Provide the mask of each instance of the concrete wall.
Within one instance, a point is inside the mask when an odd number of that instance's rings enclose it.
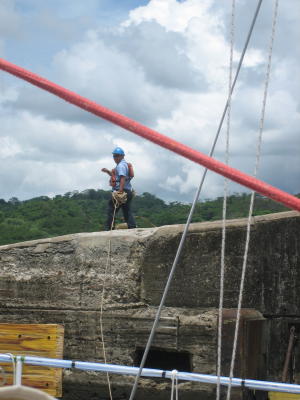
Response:
[[[102,296],[104,300],[103,324],[109,362],[131,365],[138,361],[138,352],[145,346],[157,305],[160,299],[183,229],[182,225],[157,228],[69,235],[0,247],[0,322],[18,322],[59,323],[65,325],[65,358],[89,361],[103,361],[103,356],[100,329],[100,311]],[[300,301],[298,297],[300,282],[300,215],[294,211],[253,218],[243,307],[248,310],[243,311],[236,375],[256,378],[280,379],[291,323],[300,327]],[[221,223],[217,222],[192,224],[166,304],[154,344],[154,348],[188,355],[192,371],[216,374],[216,342],[217,310],[219,299],[219,284]],[[224,308],[236,308],[239,281],[244,249],[246,219],[228,221],[226,256],[226,268]],[[64,382],[64,399],[84,399],[108,398],[105,375],[66,371]],[[136,399],[164,398],[170,389],[170,382],[143,379]],[[235,312],[225,310],[224,329],[223,372],[228,374]],[[193,399],[196,395],[205,398],[214,398],[214,388],[210,386],[180,383],[181,399]],[[113,376],[114,399],[122,399],[127,397],[133,381],[132,377]],[[295,377],[300,379],[300,366],[296,364]],[[258,330],[260,339],[255,341]],[[111,257],[107,256],[111,245]]]

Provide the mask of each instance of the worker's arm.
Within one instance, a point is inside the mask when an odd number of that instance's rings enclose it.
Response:
[[[120,183],[119,192],[123,192],[124,191],[125,181],[125,176],[121,176],[120,179]]]
[[[102,168],[101,171],[108,174],[110,177],[112,174],[112,172],[106,168]]]

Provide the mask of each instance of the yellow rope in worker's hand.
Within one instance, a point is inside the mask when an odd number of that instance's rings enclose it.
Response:
[[[126,203],[127,199],[127,194],[126,192],[114,191],[112,193],[112,199],[114,203],[117,207],[120,207],[121,205]]]

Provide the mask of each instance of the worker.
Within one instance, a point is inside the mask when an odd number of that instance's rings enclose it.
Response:
[[[121,207],[122,209],[123,215],[129,229],[136,228],[136,223],[131,210],[131,204],[133,196],[133,192],[131,182],[130,182],[134,175],[132,165],[126,162],[124,158],[125,154],[123,149],[117,146],[112,153],[117,167],[110,171],[106,168],[102,168],[101,172],[107,173],[110,177],[110,184],[112,187],[112,195],[108,203],[107,219],[105,225],[105,230],[109,230],[114,229],[115,216]]]

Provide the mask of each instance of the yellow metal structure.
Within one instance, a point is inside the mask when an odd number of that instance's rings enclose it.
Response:
[[[52,324],[0,324],[0,353],[10,353],[14,355],[21,355],[62,359],[63,355],[64,327],[60,325]],[[62,397],[62,369],[48,368],[49,367],[23,365],[22,384],[42,390],[53,396],[58,397]],[[5,372],[7,384],[12,384],[13,380],[12,373],[12,363],[0,363]]]
[[[300,394],[287,393],[283,392],[268,392],[268,396],[269,400],[300,400]]]

